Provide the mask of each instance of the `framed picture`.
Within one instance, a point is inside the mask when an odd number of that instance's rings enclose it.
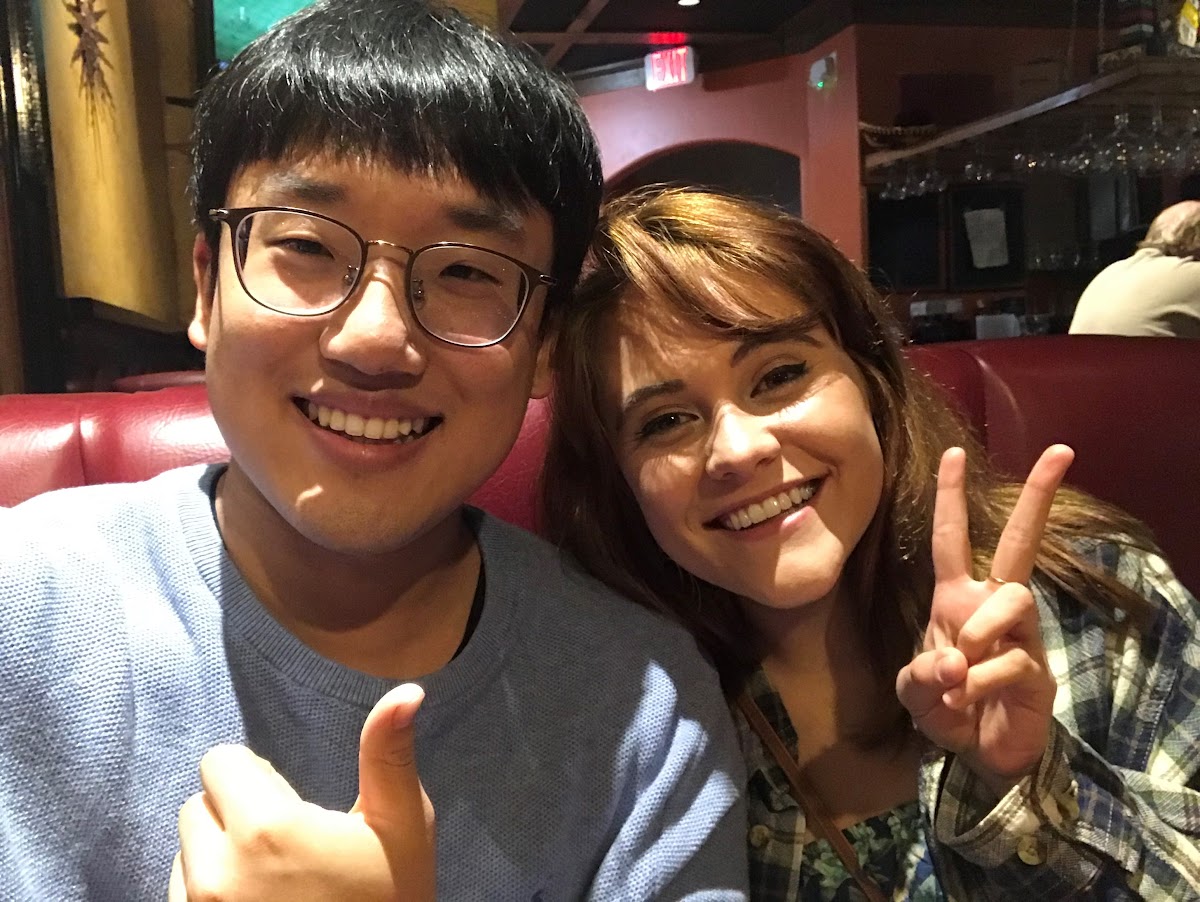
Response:
[[[1013,287],[1022,284],[1025,274],[1023,189],[1016,185],[985,184],[954,187],[949,191],[950,245],[949,287],[954,290]]]

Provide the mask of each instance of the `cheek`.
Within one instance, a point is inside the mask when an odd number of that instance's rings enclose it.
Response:
[[[849,439],[847,451],[856,461],[857,474],[855,480],[855,487],[863,509],[873,514],[879,505],[883,490],[884,474],[884,463],[881,445],[868,411],[864,406],[847,433]]]
[[[661,460],[622,470],[640,509],[647,526],[662,550],[669,556],[677,560],[686,554],[686,534],[688,509],[693,495],[688,474],[682,468]]]

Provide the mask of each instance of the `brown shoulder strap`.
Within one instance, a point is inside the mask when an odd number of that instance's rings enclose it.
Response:
[[[749,724],[772,755],[787,777],[797,801],[803,810],[813,834],[828,841],[860,888],[870,902],[886,902],[886,898],[877,883],[862,870],[855,851],[842,832],[836,826],[816,791],[752,697],[744,690],[737,698],[736,702]]]

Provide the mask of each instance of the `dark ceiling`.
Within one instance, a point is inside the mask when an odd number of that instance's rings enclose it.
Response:
[[[1094,26],[1101,8],[1100,0],[843,0],[701,0],[696,6],[682,7],[674,0],[498,0],[501,23],[538,50],[548,62],[580,81],[638,68],[645,54],[660,47],[687,43],[696,48],[700,71],[762,58],[802,52],[852,23],[1069,26],[1073,18],[1082,25]],[[1108,2],[1110,17],[1115,3]]]

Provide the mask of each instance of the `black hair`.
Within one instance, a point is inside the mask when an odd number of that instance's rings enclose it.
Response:
[[[420,0],[322,0],[285,19],[248,46],[203,88],[197,103],[192,142],[193,168],[191,191],[196,222],[211,246],[218,244],[219,224],[208,221],[208,210],[223,206],[230,182],[243,167],[259,161],[277,161],[295,153],[329,153],[338,158],[382,161],[408,173],[458,175],[489,199],[522,210],[539,203],[551,216],[554,232],[554,275],[561,283],[554,296],[566,294],[575,281],[595,223],[601,195],[602,175],[595,139],[573,90],[528,48],[502,38],[453,9]]]

